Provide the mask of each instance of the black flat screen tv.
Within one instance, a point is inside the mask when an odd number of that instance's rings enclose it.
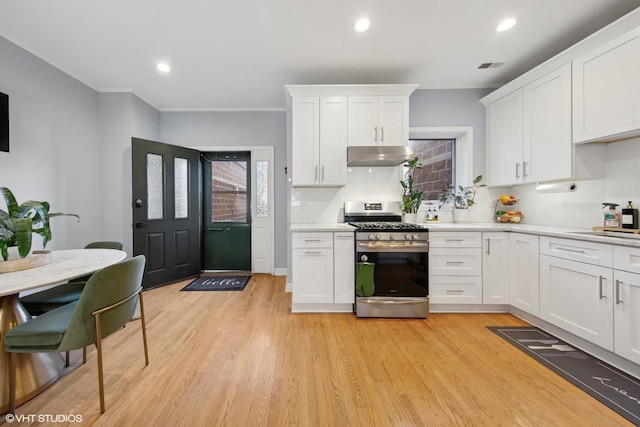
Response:
[[[3,93],[0,93],[0,151],[9,152],[9,96]]]

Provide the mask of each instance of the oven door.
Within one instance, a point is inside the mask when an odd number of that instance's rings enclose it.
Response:
[[[366,262],[374,264],[373,269],[374,293],[370,296],[356,296],[356,316],[361,317],[397,317],[426,318],[428,314],[428,242],[369,242],[356,242],[356,262]]]

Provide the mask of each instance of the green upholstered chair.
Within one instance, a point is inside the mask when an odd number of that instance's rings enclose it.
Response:
[[[148,365],[148,356],[143,301],[141,290],[145,261],[143,254],[107,267],[94,273],[85,285],[79,300],[50,311],[17,326],[7,332],[4,337],[5,349],[10,354],[9,363],[10,377],[9,381],[10,413],[15,413],[17,353],[66,352],[77,349],[83,349],[94,343],[97,348],[98,372],[101,414],[105,412],[101,339],[121,328],[132,319],[139,304],[144,347],[145,365]],[[86,352],[82,361],[86,363]]]
[[[19,299],[22,304],[31,316],[37,316],[54,309],[58,308],[71,302],[77,301],[86,283],[91,275],[87,275],[73,280],[68,283],[25,296]],[[110,249],[123,250],[122,243],[114,241],[98,241],[86,244],[85,249]]]

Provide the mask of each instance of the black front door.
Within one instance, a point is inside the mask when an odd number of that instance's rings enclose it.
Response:
[[[143,288],[149,288],[174,282],[197,275],[201,272],[200,263],[200,230],[199,151],[132,137],[133,255],[146,255],[146,266],[143,281]]]

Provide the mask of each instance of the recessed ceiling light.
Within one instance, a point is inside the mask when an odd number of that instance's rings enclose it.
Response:
[[[365,31],[369,28],[370,24],[369,20],[365,18],[361,18],[356,22],[355,27],[356,31],[361,32]]]
[[[156,67],[158,71],[165,73],[169,73],[171,70],[169,64],[165,63],[158,63]]]
[[[511,28],[516,24],[517,20],[515,17],[511,17],[504,20],[496,27],[496,31],[500,32],[505,31]]]

